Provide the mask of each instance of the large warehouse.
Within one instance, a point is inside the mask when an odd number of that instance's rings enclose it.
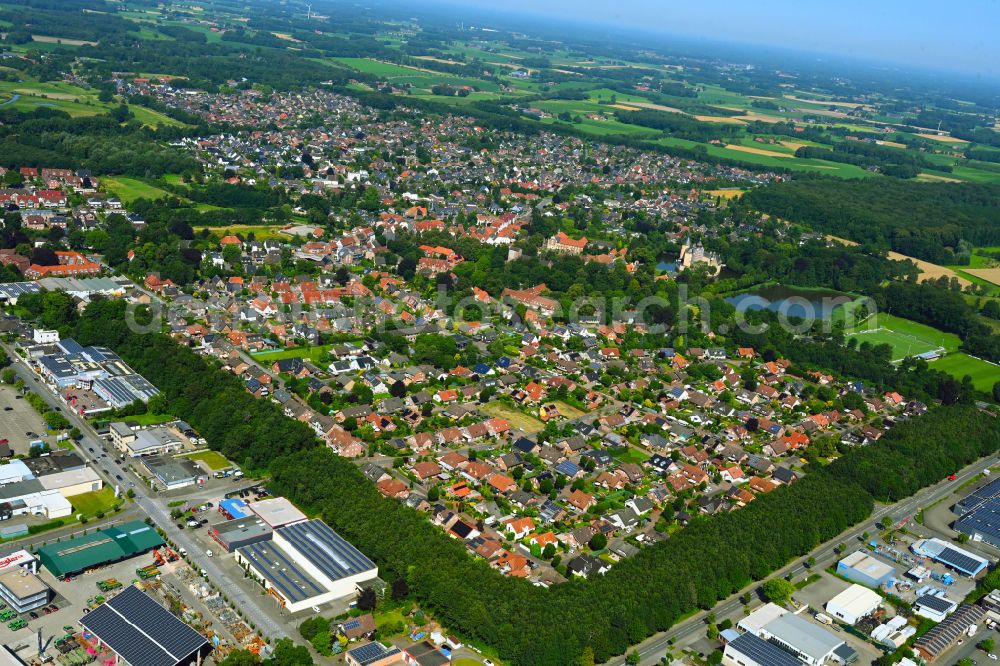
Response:
[[[974,577],[987,568],[989,561],[979,556],[937,538],[930,538],[915,542],[911,547],[914,553],[921,556],[930,558],[966,576]]]
[[[837,573],[851,581],[875,589],[883,588],[897,575],[895,569],[888,564],[872,557],[864,551],[859,550],[840,560],[837,565]]]
[[[996,547],[1000,547],[1000,498],[993,497],[985,500],[977,504],[969,511],[961,516],[954,524],[954,529],[969,536],[974,541],[983,541]]]
[[[723,655],[729,664],[739,664],[743,666],[801,666],[801,662],[794,656],[771,642],[762,639],[751,633],[745,633],[726,644]]]
[[[871,590],[855,583],[839,594],[835,596],[826,604],[825,608],[828,613],[850,625],[854,625],[861,619],[871,614],[879,608],[882,600],[881,596]]]
[[[285,526],[274,531],[271,542],[261,542],[237,549],[236,560],[292,613],[335,600],[355,595],[360,584],[378,578],[378,569],[374,563],[320,520],[308,520]]]
[[[80,622],[86,630],[118,655],[122,661],[131,666],[191,666],[201,663],[203,658],[212,650],[211,645],[207,639],[164,608],[153,599],[134,586],[130,586],[108,601],[82,617]]]
[[[248,507],[271,527],[275,529],[294,523],[306,520],[307,516],[297,508],[288,500],[282,497],[275,497],[249,503]]]
[[[110,527],[66,540],[41,546],[36,550],[39,561],[57,578],[76,574],[89,569],[133,557],[162,546],[164,542],[154,528],[141,521],[130,521],[114,527]]]

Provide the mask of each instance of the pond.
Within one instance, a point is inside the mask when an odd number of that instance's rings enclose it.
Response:
[[[767,309],[776,312],[781,312],[790,317],[798,317],[806,319],[828,319],[836,309],[853,300],[850,295],[833,290],[815,289],[802,289],[780,285],[771,285],[757,290],[728,297],[724,300],[734,305],[740,311]]]

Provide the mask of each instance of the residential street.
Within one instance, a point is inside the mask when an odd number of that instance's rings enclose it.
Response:
[[[945,480],[895,504],[889,505],[877,505],[869,519],[821,545],[809,554],[817,560],[813,568],[823,569],[840,557],[833,549],[840,543],[852,544],[858,541],[864,532],[877,532],[873,525],[887,515],[896,521],[916,515],[919,511],[954,492],[970,479],[981,473],[984,468],[996,463],[996,457],[978,461],[957,473],[954,480]],[[721,619],[743,607],[739,597],[758,588],[761,582],[755,582],[719,603],[709,611],[702,611],[667,631],[655,635],[629,651],[636,650],[640,653],[642,666],[658,664],[671,644],[682,645],[685,640],[706,630],[705,619],[711,612]],[[809,568],[804,564],[809,556],[805,556],[775,572],[772,577],[781,577],[791,573],[794,577],[803,573]],[[606,663],[612,666],[626,666],[625,656],[620,656]]]

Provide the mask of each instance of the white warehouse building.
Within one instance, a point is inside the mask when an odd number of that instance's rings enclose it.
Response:
[[[275,530],[271,541],[264,541],[239,548],[236,552],[236,561],[292,614],[336,600],[356,596],[360,585],[378,578],[378,567],[321,520],[305,520]]]
[[[862,618],[872,613],[879,608],[882,600],[881,596],[869,589],[857,584],[853,584],[847,589],[830,599],[825,606],[826,612],[850,625],[854,625]]]

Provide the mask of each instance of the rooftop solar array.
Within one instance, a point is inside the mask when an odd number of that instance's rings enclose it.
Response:
[[[238,548],[237,552],[246,560],[277,589],[286,600],[293,604],[325,593],[326,591],[315,579],[300,568],[281,549],[273,547],[270,542],[262,542]]]
[[[972,510],[976,508],[984,502],[988,500],[1000,497],[1000,478],[998,478],[962,499],[957,503],[955,508],[957,513],[961,514]]]
[[[977,573],[988,564],[982,560],[972,557],[953,548],[945,548],[940,554],[937,559],[941,562],[956,569],[961,572],[971,575]]]
[[[83,616],[80,621],[86,629],[94,634],[131,666],[173,666],[186,661],[196,652],[208,645],[208,641],[200,634],[173,615],[136,587],[130,586],[109,601]]]
[[[988,541],[995,544],[1000,542],[1000,498],[989,498],[979,503],[970,511],[964,515],[956,522],[955,529],[964,532],[977,532],[987,538]]]
[[[309,520],[281,527],[276,532],[330,580],[334,581],[376,569],[374,563],[322,521],[318,520]]]
[[[0,298],[9,299],[15,299],[22,295],[27,294],[39,293],[41,289],[35,282],[18,282],[16,283],[10,283],[0,284]]]
[[[735,650],[748,657],[758,664],[764,664],[768,666],[801,666],[801,662],[795,657],[781,648],[750,633],[745,633],[728,644]]]
[[[915,600],[915,605],[919,605],[940,613],[947,613],[953,606],[953,602],[936,595],[925,594]]]
[[[377,642],[373,642],[350,650],[349,653],[353,659],[357,661],[362,666],[366,666],[377,662],[387,657],[400,652],[399,647],[387,648]]]

